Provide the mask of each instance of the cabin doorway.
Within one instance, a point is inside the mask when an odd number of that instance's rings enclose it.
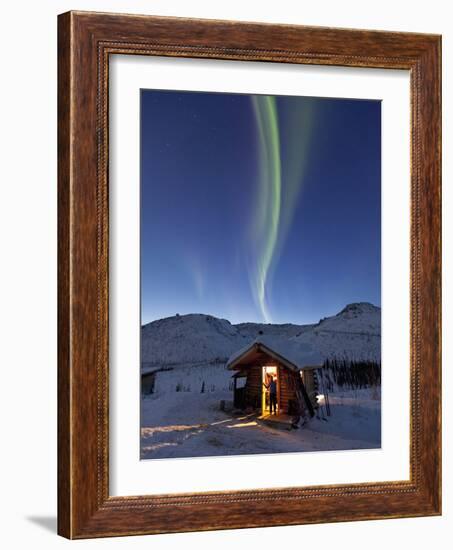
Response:
[[[279,412],[279,389],[278,370],[276,366],[262,366],[262,415],[264,416],[270,414],[270,395],[268,387],[270,382],[272,378],[276,381],[277,385],[277,404],[276,409],[277,415]]]

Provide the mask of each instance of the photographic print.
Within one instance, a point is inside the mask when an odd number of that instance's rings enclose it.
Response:
[[[301,26],[76,11],[58,15],[58,534],[73,539],[441,515],[441,36],[433,34]]]
[[[141,459],[156,459],[381,448],[381,102],[376,100],[156,90],[142,89],[141,94],[141,373]]]

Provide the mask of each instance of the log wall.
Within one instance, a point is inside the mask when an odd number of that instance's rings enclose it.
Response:
[[[262,385],[262,365],[251,365],[246,368],[247,372],[246,393],[246,401],[248,406],[259,408],[261,407]]]
[[[288,413],[290,402],[297,399],[295,390],[297,381],[295,377],[299,375],[298,374],[282,366],[278,366],[279,394],[279,412],[284,413]]]

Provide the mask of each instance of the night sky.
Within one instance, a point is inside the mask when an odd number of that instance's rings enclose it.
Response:
[[[367,301],[380,306],[381,233],[381,106],[380,101],[190,92],[141,90],[141,267],[142,323],[178,314],[205,313],[237,322],[309,323],[334,314],[350,302]]]

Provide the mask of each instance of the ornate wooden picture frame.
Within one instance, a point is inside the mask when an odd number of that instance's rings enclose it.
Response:
[[[441,70],[441,38],[435,35],[217,21],[81,12],[60,14],[58,25],[58,157],[58,294],[58,533],[68,538],[80,538],[236,528],[437,515],[441,514]],[[108,116],[109,58],[112,54],[223,59],[229,60],[393,69],[404,69],[410,72],[411,119],[410,354],[410,480],[339,485],[117,497],[109,495],[109,232]]]

